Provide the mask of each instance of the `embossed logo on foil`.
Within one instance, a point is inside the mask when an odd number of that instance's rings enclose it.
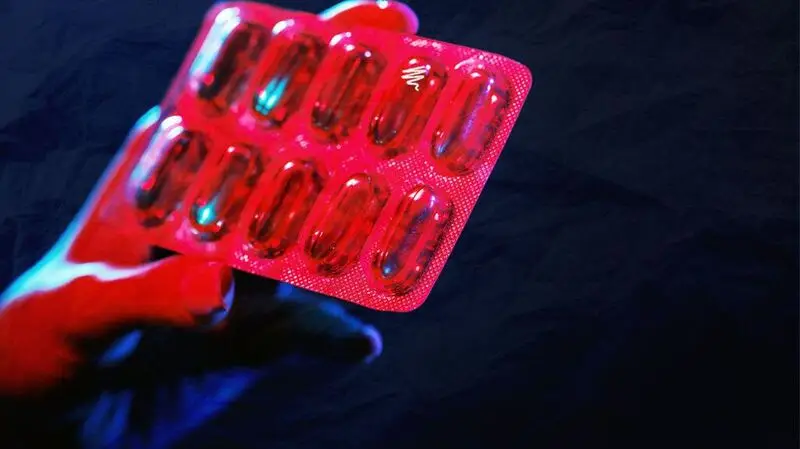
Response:
[[[426,65],[420,65],[402,70],[403,76],[402,74],[401,79],[405,80],[407,85],[415,88],[416,91],[419,91],[419,81],[423,80],[427,74],[428,68]]]

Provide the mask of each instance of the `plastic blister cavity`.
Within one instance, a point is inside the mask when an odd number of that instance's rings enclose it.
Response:
[[[379,310],[406,311],[416,308],[427,298],[458,238],[505,143],[532,83],[527,68],[502,56],[409,35],[369,28],[338,29],[311,15],[254,3],[236,2],[213,7],[162,105],[159,124],[139,133],[105,194],[105,204],[124,204],[122,212],[100,214],[118,226],[136,227],[150,243],[183,253],[210,256],[239,269]]]
[[[435,130],[431,146],[431,153],[437,165],[445,174],[460,175],[468,173],[479,160],[484,150],[496,133],[503,118],[509,99],[509,91],[503,79],[493,73],[482,64],[471,61],[455,68],[463,73],[456,91],[452,98],[453,109],[451,113],[443,116]]]
[[[396,72],[392,85],[384,94],[370,124],[369,135],[373,143],[381,148],[380,157],[391,158],[405,153],[413,149],[421,138],[421,134],[440,95],[447,78],[445,68],[436,61],[428,58],[412,57]]]
[[[389,197],[390,190],[383,180],[378,176],[360,173],[351,177],[339,187],[336,193],[329,202],[322,207],[323,211],[313,223],[305,244],[305,252],[317,272],[328,275],[336,275],[355,264],[362,251],[364,243],[371,233]]]
[[[267,125],[281,126],[299,107],[304,98],[308,86],[316,72],[325,50],[324,44],[318,37],[303,31],[293,19],[280,21],[273,29],[268,58],[270,62],[261,78],[258,89],[252,101],[253,110]]]
[[[143,156],[142,156],[131,177],[132,196],[141,223],[146,226],[156,226],[164,222],[170,214],[178,208],[188,187],[200,169],[208,153],[207,144],[203,135],[186,129],[183,125],[180,117],[173,116],[164,119]]]
[[[282,255],[297,242],[300,230],[324,185],[325,179],[324,172],[313,161],[297,160],[288,162],[279,168],[269,184],[271,188],[261,199],[252,221],[249,232],[250,243],[260,256],[267,258],[275,258]]]
[[[314,103],[312,113],[312,126],[330,140],[339,140],[348,136],[352,128],[356,126],[366,105],[385,66],[384,58],[366,46],[353,39],[350,32],[334,36],[329,45],[326,71],[331,77],[320,90]]]
[[[262,158],[256,149],[245,145],[231,145],[224,150],[213,168],[211,175],[207,181],[200,189],[192,204],[189,212],[193,230],[198,237],[203,240],[217,240],[229,231],[238,221],[241,210],[248,199],[258,179],[263,171],[263,163]]]
[[[257,24],[244,21],[231,10],[225,10],[218,16],[191,69],[190,76],[190,84],[192,89],[208,108],[215,113],[224,113],[243,90],[265,48],[268,38],[266,30]]]
[[[381,242],[372,264],[374,277],[383,288],[395,294],[403,294],[411,290],[424,271],[439,243],[444,228],[450,217],[452,207],[450,201],[434,191],[428,186],[422,185],[416,187],[405,196],[397,208]]]

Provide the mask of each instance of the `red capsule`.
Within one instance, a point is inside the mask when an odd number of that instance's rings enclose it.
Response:
[[[332,140],[336,140],[348,136],[351,129],[358,124],[365,107],[385,65],[384,59],[366,47],[352,40],[349,32],[335,36],[331,41],[328,50],[329,69],[332,77],[322,88],[315,101],[312,111],[312,126]]]
[[[410,58],[397,74],[395,83],[383,97],[370,125],[369,132],[371,141],[381,148],[381,157],[390,158],[407,152],[418,140],[422,131],[428,120],[446,81],[446,71],[442,65],[427,58]]]
[[[397,295],[405,294],[411,289],[423,273],[433,254],[451,214],[452,205],[449,200],[435,192],[428,186],[420,185],[407,194],[398,207],[394,217],[387,230],[372,261],[373,276],[387,290]]]
[[[222,155],[209,181],[204,182],[203,186],[193,202],[190,213],[190,218],[194,231],[203,240],[216,240],[228,232],[238,219],[242,209],[263,171],[264,163],[257,149],[242,145],[234,145],[227,148]]]
[[[431,150],[433,158],[439,170],[451,175],[462,175],[471,172],[498,129],[508,102],[509,94],[505,82],[488,71],[480,65],[473,65],[466,68],[467,77],[461,82],[452,101],[452,113],[446,114],[435,130]]]
[[[185,129],[179,117],[173,116],[164,119],[138,164],[133,171],[131,181],[133,188],[133,199],[138,212],[140,222],[145,226],[159,226],[179,205],[188,187],[199,170],[208,153],[204,137],[200,134]]]
[[[271,183],[275,187],[261,200],[251,223],[249,233],[250,244],[263,258],[276,258],[280,256],[296,242],[301,228],[324,185],[324,174],[313,162],[300,160],[287,162],[277,173]]]
[[[240,17],[229,10],[224,10],[217,18],[190,69],[190,87],[213,113],[221,113],[227,110],[242,92],[266,46],[269,34],[260,26],[242,21]]]
[[[285,20],[275,26],[271,40],[272,51],[279,55],[269,67],[259,83],[260,87],[253,99],[252,109],[261,118],[274,126],[280,126],[294,113],[298,110],[309,85],[316,72],[323,55],[325,48],[324,44],[316,37],[297,31],[292,20]]]
[[[338,190],[329,204],[313,225],[310,235],[305,244],[305,252],[318,272],[328,275],[337,275],[357,261],[364,244],[389,197],[389,189],[381,179],[365,174],[358,174],[347,180]]]

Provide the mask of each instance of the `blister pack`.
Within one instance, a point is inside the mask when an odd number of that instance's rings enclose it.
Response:
[[[205,255],[246,271],[378,310],[410,312],[425,301],[444,266],[500,154],[533,82],[529,69],[519,63],[499,55],[410,35],[370,28],[341,29],[307,13],[247,2],[217,4],[210,12],[161,105],[158,121],[132,130],[113,180],[104,190],[100,218],[111,225],[129,227],[153,244],[186,254]]]

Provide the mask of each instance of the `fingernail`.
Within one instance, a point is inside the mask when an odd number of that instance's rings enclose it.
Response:
[[[372,326],[368,325],[364,327],[364,332],[370,342],[372,350],[369,355],[365,358],[364,362],[367,364],[372,363],[376,359],[382,354],[383,346],[382,338],[379,332]]]
[[[187,293],[196,294],[212,295],[217,297],[221,297],[230,289],[233,279],[231,271],[226,265],[220,262],[212,261],[214,262],[207,262],[197,270],[190,274],[195,282],[191,282],[186,285]]]
[[[221,288],[222,294],[223,306],[212,312],[209,324],[210,327],[216,327],[224,321],[233,305],[235,293],[235,286],[233,279],[232,270],[228,269],[223,272]]]
[[[231,306],[232,298],[227,298],[232,289],[233,278],[231,269],[221,262],[211,261],[192,267],[187,267],[190,273],[181,273],[187,277],[187,281],[182,283],[181,292],[184,299],[188,299],[190,303],[195,301],[196,307],[193,311],[200,315],[216,314],[218,310],[226,311]]]
[[[208,327],[212,328],[217,326],[225,320],[233,303],[234,291],[233,274],[231,269],[222,263],[212,262],[210,265],[216,269],[219,274],[219,294],[222,299],[222,306],[213,309],[206,317],[204,327]]]
[[[202,328],[213,328],[222,323],[227,315],[227,310],[223,307],[213,308],[208,314],[201,314],[194,317],[196,325]]]

